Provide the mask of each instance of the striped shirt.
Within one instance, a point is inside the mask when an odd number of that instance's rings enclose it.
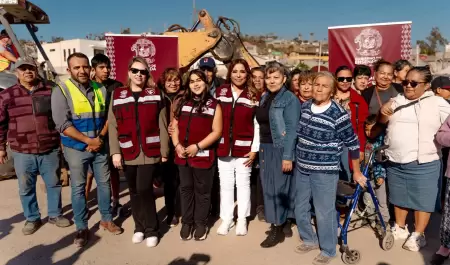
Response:
[[[359,159],[359,141],[353,129],[350,118],[346,110],[334,101],[332,101],[328,109],[320,113],[314,113],[311,109],[312,105],[312,101],[306,101],[301,108],[301,115],[297,130],[298,141],[296,148],[296,164],[298,169],[303,173],[317,173],[336,174],[340,169],[340,157],[343,151],[344,146],[348,147],[352,159]]]

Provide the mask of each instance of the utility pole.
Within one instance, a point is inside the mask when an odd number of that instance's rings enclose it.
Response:
[[[196,6],[195,0],[193,0],[193,11],[192,18],[194,25],[197,21]]]
[[[319,55],[318,68],[318,72],[320,72],[321,65],[321,61],[322,47],[322,41],[319,41]]]
[[[416,66],[418,66],[419,62],[420,47],[418,43],[416,43]]]

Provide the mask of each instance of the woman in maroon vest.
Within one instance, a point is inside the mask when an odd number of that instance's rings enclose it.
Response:
[[[172,141],[175,147],[176,154],[175,161],[179,168],[182,217],[182,226],[179,237],[183,240],[190,240],[195,226],[194,240],[200,241],[206,239],[207,233],[207,222],[211,201],[211,193],[215,169],[215,144],[221,136],[222,132],[222,111],[218,101],[209,94],[207,87],[207,80],[204,72],[197,70],[193,70],[188,75],[188,80],[189,88],[180,99],[175,102],[174,119],[172,123],[174,130],[172,134]]]
[[[255,160],[259,147],[259,130],[255,118],[255,110],[258,105],[258,91],[252,86],[251,73],[248,63],[242,59],[237,59],[232,62],[228,70],[227,83],[216,89],[216,99],[219,100],[223,113],[223,128],[222,135],[217,152],[220,183],[220,200],[221,204],[220,215],[222,222],[217,231],[218,235],[226,235],[234,225],[233,219],[234,207],[234,196],[235,182],[237,189],[238,213],[238,220],[236,228],[236,235],[242,236],[247,234],[247,222],[246,218],[250,215],[250,179],[253,161]]]
[[[152,81],[147,62],[144,58],[136,57],[131,60],[128,69],[128,82],[126,87],[116,88],[113,92],[108,116],[110,149],[114,166],[118,168],[122,168],[122,160],[124,160],[124,168],[129,187],[132,212],[135,225],[135,232],[132,238],[132,243],[141,243],[145,237],[148,248],[158,245],[159,235],[158,221],[153,190],[153,179],[157,176],[159,163],[166,161],[169,153],[169,138],[167,128],[167,119],[165,111],[162,107],[160,90],[152,85],[147,85]]]

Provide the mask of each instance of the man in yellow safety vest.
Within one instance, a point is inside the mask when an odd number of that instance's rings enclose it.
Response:
[[[111,206],[110,173],[108,166],[109,157],[103,143],[103,139],[107,131],[106,119],[107,115],[106,102],[106,88],[101,84],[90,80],[89,76],[91,69],[88,58],[84,53],[73,53],[67,59],[70,78],[53,89],[52,96],[52,115],[57,129],[61,135],[61,141],[64,148],[64,155],[69,165],[72,190],[72,204],[77,232],[74,242],[78,247],[84,246],[88,240],[88,210],[86,202],[85,191],[86,178],[89,166],[93,169],[98,191],[98,206],[102,219],[99,226],[114,234],[121,234],[123,230],[112,222]]]

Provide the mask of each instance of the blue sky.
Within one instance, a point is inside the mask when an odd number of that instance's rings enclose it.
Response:
[[[411,0],[407,2],[396,0],[358,1],[310,0],[260,0],[256,1],[244,0],[195,0],[197,9],[206,9],[215,19],[219,16],[223,16],[236,19],[240,24],[241,32],[249,34],[262,34],[273,32],[281,37],[292,38],[301,32],[304,38],[309,38],[309,33],[314,32],[317,40],[327,38],[327,26],[403,21],[413,21],[413,41],[425,38],[433,26],[438,26],[445,37],[450,40],[450,26],[448,18],[450,9],[449,0]],[[50,15],[51,24],[39,26],[38,36],[42,36],[44,40],[48,40],[53,36],[61,36],[67,39],[76,38],[83,38],[90,33],[99,33],[110,31],[118,33],[121,28],[131,27],[132,33],[139,33],[151,30],[157,32],[163,31],[165,25],[180,24],[188,28],[192,25],[192,0],[78,0],[74,1],[64,0],[31,0]],[[25,27],[21,26],[14,26],[19,37],[28,38]],[[430,11],[424,12],[428,6]]]

